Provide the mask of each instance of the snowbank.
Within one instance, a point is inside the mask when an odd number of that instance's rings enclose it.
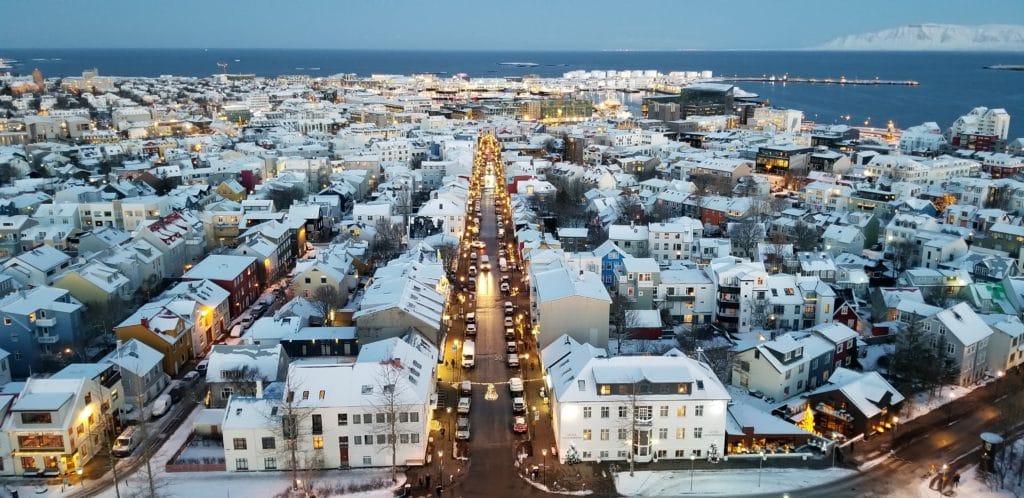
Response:
[[[901,423],[911,420],[925,414],[936,410],[955,399],[959,399],[968,394],[974,389],[974,386],[970,387],[954,386],[944,386],[933,396],[927,392],[917,393],[909,397],[907,405],[904,409],[901,419]]]
[[[758,471],[753,469],[707,470],[698,470],[693,473],[692,495],[723,495],[736,496],[753,493],[764,493],[781,492],[810,487],[847,477],[857,473],[853,470],[838,468],[831,468],[822,470],[765,468],[760,471],[760,488],[758,484]],[[633,477],[627,472],[615,473],[616,490],[621,494],[629,496],[676,496],[682,494],[689,494],[691,474],[690,470],[677,470],[673,471],[637,471]]]

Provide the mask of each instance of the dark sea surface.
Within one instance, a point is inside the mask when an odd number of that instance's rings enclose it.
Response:
[[[976,106],[1003,107],[1011,114],[1011,137],[1022,135],[1024,115],[1024,71],[987,70],[983,67],[994,64],[1024,64],[1024,53],[961,53],[765,51],[639,51],[617,52],[514,52],[216,49],[117,50],[85,49],[6,50],[0,47],[0,57],[19,60],[13,71],[28,74],[37,66],[46,77],[77,75],[85,68],[98,68],[101,74],[119,76],[155,76],[162,75],[207,76],[221,72],[217,62],[229,63],[228,72],[260,75],[301,74],[324,76],[338,73],[377,74],[439,73],[443,76],[465,73],[473,77],[489,77],[526,75],[559,76],[567,71],[602,69],[652,69],[662,71],[711,70],[716,75],[762,76],[787,74],[793,77],[917,80],[921,86],[876,86],[788,84],[743,82],[740,86],[769,100],[773,106],[804,110],[806,119],[820,123],[847,122],[883,127],[890,119],[900,128],[934,120],[945,129],[958,116]],[[498,64],[509,61],[538,63],[537,67],[516,67]]]

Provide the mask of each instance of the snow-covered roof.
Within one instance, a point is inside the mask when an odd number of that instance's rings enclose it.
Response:
[[[254,371],[254,375],[266,382],[278,381],[279,369],[282,362],[283,348],[278,344],[268,346],[250,345],[214,345],[207,358],[208,362],[206,377],[207,383],[226,382],[234,381],[227,372],[240,370],[244,367]]]
[[[600,276],[592,272],[581,271],[577,274],[567,268],[559,266],[559,267],[540,272],[536,274],[537,301],[542,303],[575,296],[611,302],[609,295],[601,280]]]
[[[674,349],[662,356],[621,356],[608,358],[605,350],[576,341],[567,335],[562,335],[541,351],[541,359],[550,378],[553,394],[560,403],[599,402],[615,402],[630,397],[622,394],[600,395],[598,386],[604,384],[664,383],[675,384],[689,384],[691,388],[688,394],[679,394],[678,390],[667,393],[640,394],[641,399],[652,399],[721,400],[723,412],[730,395],[708,365],[687,357]]]
[[[963,302],[937,313],[934,318],[947,328],[964,346],[972,345],[988,338],[992,334],[992,330],[985,321],[981,319],[967,303]]]
[[[865,416],[870,418],[879,414],[883,408],[900,403],[906,399],[877,372],[856,372],[839,366],[829,378],[828,383],[805,395],[806,396],[838,390],[842,392],[845,398]],[[878,405],[887,401],[888,402],[881,407]]]
[[[246,270],[249,266],[257,261],[256,257],[235,255],[209,255],[201,261],[197,263],[183,275],[183,278],[218,280],[232,280]]]
[[[118,365],[121,369],[126,370],[137,376],[143,376],[149,373],[162,362],[164,355],[155,349],[147,345],[136,339],[131,339],[122,344],[117,348],[106,356],[102,361]]]

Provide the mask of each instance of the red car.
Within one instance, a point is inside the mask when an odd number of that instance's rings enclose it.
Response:
[[[522,416],[515,416],[514,422],[513,429],[515,433],[523,433],[527,432],[527,427],[526,418]]]

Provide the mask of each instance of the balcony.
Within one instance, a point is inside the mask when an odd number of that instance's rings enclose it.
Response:
[[[665,296],[667,301],[686,302],[695,302],[695,295],[670,294]]]
[[[734,301],[721,301],[718,303],[720,308],[725,309],[738,309],[741,303]]]
[[[54,327],[57,323],[56,317],[48,317],[44,318],[40,317],[35,320],[36,326],[41,327]]]
[[[650,426],[653,422],[653,415],[637,415],[635,421],[637,425],[642,426]]]
[[[727,293],[739,294],[741,290],[739,286],[725,285],[720,285],[718,288],[719,292],[724,294]]]
[[[60,338],[58,335],[50,334],[36,334],[36,339],[38,343],[43,344],[54,344],[58,343]]]

